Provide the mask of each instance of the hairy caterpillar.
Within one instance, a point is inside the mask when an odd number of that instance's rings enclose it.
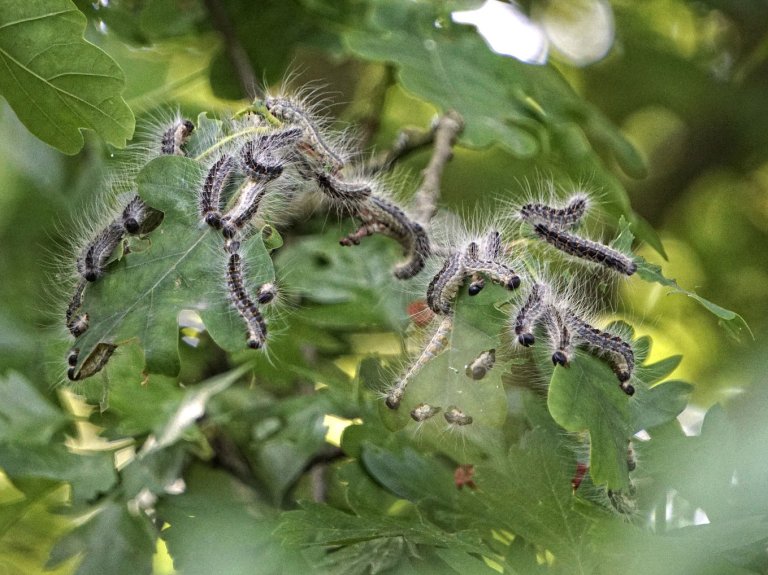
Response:
[[[405,393],[406,388],[412,378],[428,363],[444,350],[449,343],[449,337],[453,327],[453,322],[452,317],[446,316],[441,322],[425,348],[421,354],[415,362],[389,391],[387,394],[385,403],[391,409],[397,409],[399,406]]]
[[[236,241],[231,248],[227,269],[227,284],[231,302],[246,323],[247,332],[246,341],[248,347],[254,349],[261,349],[266,344],[267,326],[257,306],[252,300],[246,290],[243,279],[241,256],[236,251],[239,245]]]
[[[473,380],[482,380],[493,367],[496,360],[496,356],[495,349],[491,349],[481,353],[469,364],[465,365],[465,374]]]
[[[74,337],[78,337],[87,331],[89,324],[89,317],[87,313],[81,315],[75,316],[76,313],[80,308],[82,304],[82,298],[86,285],[86,281],[81,279],[77,284],[74,292],[71,297],[65,313],[65,320],[67,328]]]
[[[634,353],[631,346],[620,337],[593,327],[570,310],[565,311],[565,320],[572,328],[577,337],[598,353],[609,355],[611,367],[620,383],[621,389],[628,395],[634,395],[634,387],[628,383],[634,370]]]
[[[442,267],[432,279],[428,286],[426,294],[426,300],[429,307],[433,312],[447,315],[452,313],[453,302],[464,280],[465,276],[463,264],[463,254],[459,252],[452,252],[445,260]]]
[[[242,189],[241,189],[235,206],[221,218],[221,225],[222,233],[225,238],[230,239],[234,237],[238,231],[244,227],[258,210],[260,203],[267,193],[268,189],[264,182],[248,179]]]
[[[572,342],[570,330],[560,309],[554,305],[550,305],[544,313],[544,317],[550,343],[554,350],[551,357],[553,365],[569,366],[572,353]]]
[[[210,168],[204,181],[200,196],[200,213],[206,223],[216,229],[220,229],[222,216],[220,211],[222,192],[228,181],[234,169],[234,159],[230,156],[225,154],[220,157]]]
[[[486,236],[482,248],[482,258],[486,260],[495,261],[501,253],[501,240],[500,233],[496,230],[491,230]],[[484,277],[478,271],[472,274],[468,290],[468,295],[473,296],[479,294],[485,285]]]
[[[161,153],[164,155],[185,155],[183,147],[189,137],[193,131],[195,127],[191,121],[183,119],[176,120],[163,134],[161,141]]]
[[[79,357],[79,349],[77,348],[70,351],[67,360],[69,367],[67,371],[67,377],[72,381],[78,381],[89,377],[100,371],[108,362],[117,347],[116,345],[107,343],[99,343],[85,360],[78,371],[76,368]]]
[[[532,287],[528,296],[525,302],[516,315],[514,321],[514,332],[517,337],[517,341],[523,346],[528,347],[534,344],[535,338],[533,331],[534,326],[541,315],[546,309],[549,296],[549,287],[543,283],[535,283]]]
[[[114,250],[123,238],[125,230],[122,222],[114,221],[101,230],[82,251],[77,261],[77,271],[83,278],[89,282],[95,281],[104,274],[106,264]]]
[[[491,260],[487,260],[479,259],[479,249],[476,242],[471,242],[465,251],[463,262],[465,273],[480,274],[487,276],[495,283],[499,284],[506,289],[513,290],[520,286],[521,281],[518,275],[507,265]]]
[[[468,425],[473,423],[473,418],[465,413],[456,406],[449,406],[444,413],[444,417],[446,421],[450,424],[462,426]]]
[[[626,275],[633,275],[638,267],[631,258],[616,250],[602,244],[588,240],[567,232],[539,223],[534,226],[534,230],[539,237],[554,247],[570,255],[589,261],[597,263]]]
[[[410,415],[413,420],[420,423],[425,421],[429,419],[441,411],[441,408],[436,406],[432,406],[426,403],[419,403],[410,413]]]
[[[327,143],[326,138],[322,133],[317,121],[310,112],[297,102],[285,97],[273,97],[267,96],[264,103],[268,111],[275,117],[290,123],[300,124],[303,128],[303,134],[307,144],[303,150],[312,159],[318,159],[321,165],[332,173],[337,173],[343,168],[345,163],[340,153]]]
[[[578,224],[589,208],[590,203],[589,196],[583,193],[576,193],[569,198],[565,206],[561,208],[557,208],[541,203],[536,202],[524,204],[520,209],[519,212],[521,218],[531,224],[542,223],[556,229],[563,230],[574,227]]]
[[[425,262],[431,251],[429,239],[423,227],[416,222],[410,220],[400,208],[378,196],[372,195],[368,200],[355,207],[353,215],[364,223],[359,229],[340,240],[340,244],[346,246],[359,244],[361,238],[376,233],[381,233],[396,240],[403,247],[404,255],[408,257],[406,261],[396,266],[393,274],[399,279],[408,279],[415,276],[424,268]]]
[[[121,216],[122,220],[122,224],[125,230],[129,234],[138,234],[148,214],[148,207],[137,194],[129,202],[124,209]]]
[[[257,295],[257,300],[259,304],[266,304],[272,302],[277,294],[277,288],[275,284],[271,282],[269,282],[262,285],[259,289]]]

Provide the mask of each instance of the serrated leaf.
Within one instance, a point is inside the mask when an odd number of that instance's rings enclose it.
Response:
[[[139,193],[148,204],[164,213],[163,222],[150,235],[143,249],[134,251],[111,265],[104,277],[88,286],[82,310],[90,315],[90,329],[74,343],[80,350],[79,366],[102,341],[117,344],[137,337],[142,342],[147,372],[177,375],[179,368],[178,343],[178,314],[183,309],[195,310],[200,314],[210,335],[219,346],[229,352],[245,349],[245,327],[242,319],[229,303],[225,285],[226,256],[221,235],[207,226],[201,227],[196,208],[197,188],[203,179],[203,167],[192,159],[174,156],[157,158],[149,163],[138,176]],[[274,271],[270,257],[257,233],[243,245],[242,254],[245,269],[249,275],[246,281],[255,285],[274,280]]]
[[[83,39],[86,20],[70,0],[5,0],[0,7],[0,91],[29,130],[39,138],[67,154],[77,153],[83,146],[82,128],[94,130],[110,144],[121,148],[134,131],[134,116],[120,95],[126,83],[119,67],[106,53]]]
[[[5,377],[0,379],[0,442],[48,444],[53,434],[65,424],[68,419],[65,415],[46,400],[20,373],[11,372]]]
[[[554,420],[567,430],[577,432],[588,430],[590,434],[590,471],[596,483],[605,484],[611,489],[625,488],[628,484],[628,473],[626,459],[628,440],[630,436],[630,418],[629,399],[617,384],[615,376],[605,363],[578,351],[567,369],[557,365],[551,378],[548,395],[548,406]],[[634,395],[641,396],[644,392],[639,388]]]
[[[73,556],[82,553],[83,558],[76,572],[77,575],[124,575],[150,574],[152,570],[152,559],[155,549],[156,534],[146,516],[131,514],[124,503],[108,501],[98,507],[93,515],[83,524],[79,526],[56,543],[46,567],[54,567]]]

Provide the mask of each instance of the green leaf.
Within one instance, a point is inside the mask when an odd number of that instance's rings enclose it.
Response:
[[[156,534],[147,516],[130,513],[126,504],[114,501],[108,501],[98,507],[85,523],[77,527],[70,533],[57,542],[51,553],[47,568],[53,567],[78,554],[83,554],[83,559],[76,572],[77,575],[123,575],[150,574],[152,570],[152,559],[155,549]]]
[[[276,524],[275,519],[267,514],[263,505],[256,498],[252,491],[225,473],[198,465],[191,468],[185,475],[186,489],[182,495],[164,497],[158,505],[158,514],[170,525],[161,532],[177,570],[188,575],[207,575],[211,573],[224,573],[231,575],[258,573],[269,574],[308,572],[308,567],[298,553],[285,549],[273,534]]]
[[[613,490],[628,487],[628,473],[626,459],[628,441],[631,434],[629,422],[630,414],[629,401],[637,401],[637,397],[631,399],[618,387],[615,376],[605,363],[578,351],[569,368],[556,367],[549,385],[548,402],[549,410],[556,422],[569,431],[579,432],[589,430],[590,436],[590,471],[596,483],[605,484]],[[643,396],[643,389],[637,389],[635,396]]]
[[[20,373],[11,372],[5,377],[0,379],[0,442],[48,444],[54,433],[69,420],[63,413],[48,402],[43,397]]]
[[[39,138],[67,154],[74,154],[83,147],[82,128],[94,130],[110,144],[121,148],[134,131],[134,115],[120,95],[124,87],[124,78],[119,66],[105,53],[83,39],[86,20],[70,0],[6,0],[0,7],[0,91],[29,130]]]
[[[197,212],[197,188],[203,180],[203,167],[192,159],[174,156],[157,158],[149,163],[138,176],[139,193],[147,203],[165,214],[163,222],[140,247],[112,264],[103,278],[89,285],[84,299],[83,310],[89,314],[91,325],[87,332],[77,339],[75,346],[80,349],[79,366],[103,341],[115,344],[134,338],[140,339],[144,350],[147,371],[174,376],[179,372],[178,339],[178,314],[183,309],[197,310],[213,340],[227,352],[245,349],[245,324],[229,302],[225,278],[227,260],[221,235],[208,226],[201,227]],[[242,245],[241,251],[247,276],[246,283],[257,287],[266,281],[274,281],[274,272],[269,255],[258,233]]]
[[[92,499],[101,493],[106,493],[115,483],[117,476],[114,468],[113,453],[103,452],[87,454],[74,454],[61,445],[25,445],[0,444],[0,467],[11,477],[48,479],[59,482],[67,482],[72,485],[73,499],[79,501]]]
[[[638,394],[637,400],[630,402],[631,420],[631,430],[633,434],[641,430],[657,426],[672,420],[680,414],[685,408],[693,388],[691,384],[681,381],[668,381]]]

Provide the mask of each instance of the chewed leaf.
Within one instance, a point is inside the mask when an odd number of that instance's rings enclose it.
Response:
[[[0,92],[7,100],[25,126],[40,139],[68,154],[74,154],[83,147],[82,129],[92,129],[110,143],[121,148],[134,131],[134,118],[130,109],[121,97],[125,82],[122,70],[106,53],[83,38],[86,20],[70,0],[48,0],[44,2],[29,2],[22,0],[9,0],[0,5]]]
[[[214,341],[228,352],[245,349],[245,328],[242,320],[229,304],[225,284],[226,257],[221,236],[209,227],[200,224],[196,209],[197,187],[203,179],[202,167],[192,159],[167,156],[152,160],[138,175],[139,192],[146,203],[164,213],[163,222],[144,242],[142,249],[131,252],[112,264],[103,278],[89,285],[84,298],[83,311],[89,314],[91,328],[73,344],[80,349],[80,365],[103,341],[116,345],[132,339],[142,340],[147,371],[175,376],[179,369],[178,344],[178,313],[184,309],[197,311]],[[257,234],[247,242],[242,251],[249,282],[255,285],[275,279],[271,258]]]
[[[683,294],[695,300],[713,314],[723,320],[721,323],[730,334],[738,338],[744,330],[752,336],[751,330],[745,320],[737,313],[718,306],[695,293],[682,287],[673,279],[666,278],[663,274],[660,266],[648,262],[640,256],[634,256],[637,266],[637,275],[646,282],[659,284],[672,289],[672,293],[678,293]],[[626,221],[622,219],[620,223],[620,234],[612,244],[616,249],[629,249],[634,238]]]
[[[396,421],[393,427],[412,426],[432,440],[450,429],[477,437],[491,429],[498,429],[505,423],[507,410],[505,392],[502,385],[501,376],[504,368],[496,361],[495,354],[503,348],[500,339],[506,317],[497,309],[496,304],[509,298],[509,292],[495,285],[489,285],[478,295],[472,298],[462,294],[458,299],[451,329],[447,333],[443,347],[435,349],[433,358],[420,358],[421,349],[417,350],[409,363],[397,376],[401,377],[418,362],[424,361],[420,368],[409,381],[401,403],[395,412],[388,410],[385,416]],[[433,330],[444,321],[444,317],[438,315],[429,328]],[[421,414],[428,416],[418,423],[414,421]]]

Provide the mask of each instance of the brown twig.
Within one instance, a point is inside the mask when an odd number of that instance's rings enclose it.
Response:
[[[453,156],[453,146],[456,139],[463,129],[463,120],[457,112],[449,111],[438,119],[434,132],[434,147],[432,156],[429,163],[422,172],[422,183],[415,195],[414,203],[416,220],[423,224],[427,224],[435,214],[437,210],[437,204],[440,194],[440,186],[443,172],[447,163]]]
[[[204,0],[204,4],[211,17],[213,26],[223,37],[225,51],[227,56],[234,68],[244,96],[253,100],[257,94],[257,80],[247,53],[238,39],[235,27],[220,0]]]

